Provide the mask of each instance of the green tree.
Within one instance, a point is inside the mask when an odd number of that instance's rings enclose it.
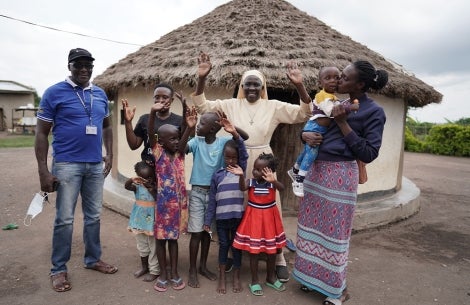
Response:
[[[462,125],[470,125],[470,118],[462,118],[454,122],[455,124]]]
[[[34,106],[37,107],[39,106],[41,99],[37,93],[37,92],[35,88],[33,93],[34,99]]]

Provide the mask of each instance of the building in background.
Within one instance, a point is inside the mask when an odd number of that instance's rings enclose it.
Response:
[[[7,131],[14,133],[33,133],[36,125],[36,112],[37,110],[34,106],[34,96],[35,90],[32,88],[13,81],[5,80],[0,80],[0,131]]]
[[[405,119],[408,106],[421,107],[431,103],[439,103],[443,96],[433,88],[406,71],[403,67],[386,59],[376,52],[329,27],[323,22],[282,0],[234,0],[218,7],[211,12],[165,35],[115,63],[92,81],[105,90],[110,98],[116,102],[127,98],[132,106],[137,106],[135,124],[139,116],[148,112],[153,102],[152,95],[155,85],[160,82],[167,82],[187,97],[194,91],[197,80],[197,57],[201,50],[210,55],[213,68],[207,79],[205,93],[207,99],[226,98],[234,96],[243,71],[257,68],[266,76],[269,98],[299,104],[299,98],[286,75],[286,63],[292,59],[301,65],[305,84],[313,97],[318,87],[318,73],[321,66],[334,65],[341,69],[357,59],[367,59],[378,69],[389,71],[389,83],[381,91],[368,93],[385,109],[387,117],[382,146],[379,157],[367,166],[369,181],[359,187],[359,204],[391,197],[402,189],[402,175]],[[299,136],[303,124],[279,126],[273,136],[271,145],[276,156],[280,160],[279,173],[284,173],[289,169],[302,146]],[[124,125],[120,125],[121,117],[118,106],[113,111],[114,120],[115,148],[112,178],[118,181],[133,174],[133,164],[139,159],[140,150],[132,151],[127,147]],[[288,186],[281,196],[284,211],[295,213],[298,201]],[[278,175],[279,180],[286,185],[290,185],[290,178],[286,175]],[[175,100],[172,111],[181,114],[181,105]],[[189,157],[186,169],[191,170],[191,161]],[[390,216],[387,220],[393,221],[396,216]],[[127,210],[127,206],[121,206],[121,210]],[[404,214],[414,213],[415,209]],[[129,208],[133,200],[129,200]]]

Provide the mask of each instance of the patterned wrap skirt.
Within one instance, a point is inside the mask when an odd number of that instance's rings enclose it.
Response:
[[[356,161],[331,162],[327,161],[316,161],[304,180],[304,190],[305,194],[299,205],[297,240],[297,248],[293,274],[294,278],[302,284],[327,296],[334,298],[339,298],[346,287],[346,273],[353,219],[357,198],[358,176],[358,169]]]

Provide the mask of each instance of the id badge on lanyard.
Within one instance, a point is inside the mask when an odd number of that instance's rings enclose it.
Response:
[[[75,91],[77,95],[89,118],[89,124],[86,125],[86,129],[85,131],[86,135],[97,135],[98,131],[97,126],[93,125],[92,120],[93,97],[93,93],[91,91],[90,96],[90,110],[88,110],[84,101],[81,97],[79,93],[76,91]],[[85,94],[83,91],[83,96],[85,100]]]
[[[89,135],[97,135],[97,126],[91,125],[91,122],[89,126],[88,124],[86,127],[86,134]]]

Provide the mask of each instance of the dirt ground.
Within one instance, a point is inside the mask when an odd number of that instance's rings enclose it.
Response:
[[[13,149],[0,149],[0,165],[2,169],[0,180],[0,226],[13,222],[19,225],[19,229],[0,232],[0,304],[18,305],[23,304],[123,304],[127,305],[164,304],[322,304],[323,297],[316,293],[305,293],[300,291],[298,283],[291,279],[287,284],[287,291],[280,293],[264,286],[264,297],[251,296],[247,287],[249,280],[248,260],[244,258],[242,270],[243,292],[235,295],[229,288],[226,296],[215,293],[216,283],[200,277],[201,288],[195,289],[187,287],[181,291],[168,290],[165,294],[153,291],[152,284],[133,278],[132,273],[140,264],[133,236],[126,232],[127,218],[104,208],[102,219],[102,234],[103,260],[119,265],[119,271],[113,275],[106,275],[83,268],[82,261],[83,251],[81,209],[78,205],[75,225],[72,258],[68,265],[70,278],[73,287],[71,291],[63,293],[53,292],[48,275],[50,268],[50,251],[55,197],[51,196],[51,205],[45,206],[43,212],[34,219],[31,226],[23,226],[23,220],[32,197],[39,189],[36,164],[33,148],[17,148]],[[411,304],[461,305],[470,303],[470,159],[437,156],[424,154],[405,153],[404,174],[421,189],[421,209],[419,213],[404,221],[381,228],[353,234],[350,255],[348,282],[351,299],[346,303],[351,305],[378,304],[396,305]],[[187,281],[189,236],[185,236],[179,241],[180,265],[180,275]],[[285,217],[286,231],[291,238],[295,238],[295,217]],[[216,271],[217,243],[212,244],[208,266]],[[291,268],[295,254],[286,250],[286,257]],[[260,263],[260,279],[264,277],[264,263]]]

